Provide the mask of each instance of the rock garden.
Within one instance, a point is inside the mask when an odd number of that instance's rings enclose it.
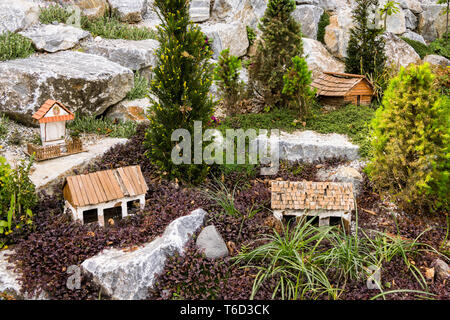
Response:
[[[0,0],[0,300],[34,299],[47,300],[449,300],[450,296],[449,139],[450,130],[448,1],[444,0],[402,1],[360,0],[308,1],[280,0],[16,0]]]

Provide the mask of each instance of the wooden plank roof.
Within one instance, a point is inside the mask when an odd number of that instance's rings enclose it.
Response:
[[[98,204],[120,199],[126,197],[133,197],[147,193],[148,187],[142,173],[140,166],[129,166],[111,170],[100,171],[84,175],[80,175],[67,177],[64,187],[69,189],[71,199],[66,199],[75,207],[81,207]]]
[[[39,123],[44,123],[55,122],[72,120],[75,118],[73,113],[61,103],[57,101],[48,99],[31,118],[33,118],[39,121]],[[46,113],[56,104],[63,109],[69,114],[66,115],[57,116],[49,117],[45,117]]]
[[[271,205],[273,210],[321,210],[344,211],[355,210],[354,204],[353,187],[352,183],[323,182],[293,181],[271,181]]]
[[[314,80],[311,84],[311,86],[317,89],[317,95],[328,96],[343,96],[347,95],[352,88],[362,81],[366,81],[372,88],[374,86],[369,82],[365,76],[361,75],[342,73],[325,72]]]

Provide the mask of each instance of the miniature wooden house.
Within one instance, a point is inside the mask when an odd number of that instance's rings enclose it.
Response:
[[[309,182],[305,181],[301,182],[279,181],[271,181],[271,204],[275,217],[280,220],[285,216],[313,216],[319,218],[319,225],[329,225],[330,217],[334,217],[341,218],[347,230],[349,229],[351,218],[351,212],[355,209],[352,183],[320,182]]]
[[[132,207],[138,205],[142,210],[145,206],[145,195],[148,189],[147,185],[141,171],[140,166],[131,166],[110,170],[101,171],[84,175],[71,176],[66,179],[63,186],[63,193],[65,201],[65,209],[71,209],[73,219],[83,223],[98,222],[101,226],[105,226],[110,219],[117,220],[127,216],[129,211]]]
[[[311,86],[317,89],[317,96],[319,97],[319,101],[324,105],[338,107],[346,104],[363,105],[370,105],[374,92],[374,88],[372,84],[365,76],[352,74],[340,73],[325,72],[312,82]]]
[[[66,134],[66,121],[73,120],[75,115],[67,109],[62,103],[52,100],[47,100],[40,108],[32,117],[38,121],[40,125],[40,132],[42,144],[44,146],[62,144],[65,142]]]

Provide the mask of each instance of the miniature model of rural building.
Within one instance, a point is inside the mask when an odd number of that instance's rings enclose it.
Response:
[[[40,134],[42,145],[36,145],[32,143],[28,143],[27,148],[27,152],[30,156],[34,154],[36,161],[42,161],[78,153],[83,152],[83,145],[81,139],[74,139],[67,141],[66,121],[74,120],[75,116],[71,111],[60,102],[53,100],[47,100],[32,117],[34,119],[40,124]]]
[[[142,210],[145,206],[145,195],[148,189],[147,185],[141,171],[140,166],[130,166],[112,170],[108,170],[87,174],[67,177],[63,186],[63,193],[65,201],[65,209],[71,209],[73,219],[83,223],[98,222],[101,226],[105,226],[110,220],[117,221],[127,216],[130,209],[138,206]]]
[[[351,218],[351,212],[355,209],[352,183],[323,182],[293,181],[271,181],[271,205],[275,217],[280,220],[285,216],[317,216],[319,219],[319,225],[329,225],[330,221],[330,217],[337,217],[342,219],[347,230],[349,229]]]
[[[319,97],[319,101],[324,105],[338,107],[346,104],[363,105],[370,105],[374,93],[374,89],[372,84],[365,76],[352,74],[340,73],[325,72],[312,82],[311,86],[317,89],[316,95]]]

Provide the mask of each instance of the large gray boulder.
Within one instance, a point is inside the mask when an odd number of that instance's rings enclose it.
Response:
[[[113,120],[126,121],[144,122],[148,120],[146,115],[151,103],[147,97],[142,99],[131,100],[124,100],[113,106],[109,108],[106,112],[105,116],[108,118]]]
[[[267,0],[215,0],[212,8],[211,17],[215,20],[221,22],[225,22],[230,23],[234,21],[238,21],[253,28],[258,32],[257,26],[260,19],[262,18],[267,7]]]
[[[1,34],[7,31],[14,32],[20,31],[25,29],[39,21],[39,5],[30,1],[20,0],[0,0],[0,34]]]
[[[345,72],[345,64],[337,59],[332,55],[330,54],[322,43],[316,40],[305,38],[303,38],[303,45],[304,55],[310,71],[312,72],[313,79],[321,75],[324,71],[335,72]]]
[[[415,41],[417,41],[425,45],[426,45],[426,43],[423,37],[420,35],[412,31],[408,30],[401,36]]]
[[[417,0],[399,0],[396,2],[400,3],[400,7],[404,9],[407,9],[411,11],[416,14],[418,14],[422,12],[423,11],[421,3],[421,1]]]
[[[405,13],[402,8],[397,8],[399,9],[397,13],[387,16],[386,23],[386,28],[387,32],[391,32],[395,34],[401,34],[405,32],[406,30],[406,24]],[[382,19],[379,13],[377,13],[376,18],[378,25],[379,28],[384,28],[384,15]],[[380,7],[383,7],[384,5],[388,0],[384,0],[380,1]]]
[[[192,21],[197,23],[207,21],[210,17],[210,0],[191,0],[190,3],[189,13]]]
[[[108,0],[111,9],[118,14],[120,19],[124,22],[135,23],[141,21],[143,17],[147,11],[147,0]]]
[[[213,224],[204,228],[199,235],[196,241],[196,244],[199,249],[204,251],[207,258],[214,259],[222,258],[228,256],[228,249],[222,237]]]
[[[177,253],[182,254],[186,243],[196,231],[203,224],[206,213],[203,209],[197,209],[189,215],[179,218],[170,223],[162,236],[136,250],[129,252],[117,249],[108,249],[103,251],[97,255],[84,261],[81,265],[84,273],[92,277],[93,281],[99,285],[104,293],[114,299],[123,300],[139,300],[147,298],[148,291],[155,283],[156,276],[163,271],[167,258]]]
[[[44,51],[52,53],[73,48],[78,44],[80,40],[90,37],[90,32],[69,25],[61,24],[57,25],[40,25],[36,27],[30,28],[25,31],[21,32],[22,35],[30,39],[37,50]]]
[[[79,7],[84,15],[89,18],[96,18],[103,17],[109,8],[108,0],[70,0],[69,4],[78,6]]]
[[[385,52],[387,59],[388,65],[395,65],[399,67],[406,67],[411,63],[415,64],[420,62],[420,57],[414,49],[407,43],[403,40],[392,33],[384,33],[383,36],[386,41],[385,48]]]
[[[134,40],[112,39],[100,39],[96,38],[95,40],[83,42],[81,45],[82,49],[87,53],[98,55],[102,56],[112,61],[132,70],[139,70],[156,66],[156,58],[155,53],[159,46],[159,42],[155,40],[151,39],[135,41]]]
[[[450,66],[450,60],[442,56],[438,55],[428,55],[424,57],[423,62],[426,62],[436,66],[441,66],[445,67]]]
[[[325,34],[324,39],[326,46],[331,53],[336,57],[341,59],[347,57],[347,50],[348,44],[350,37],[350,30],[353,26],[353,21],[351,15],[351,9],[347,8],[342,8],[344,9],[339,9],[337,14],[330,17],[330,23],[325,29]]]
[[[446,15],[442,14],[443,10],[447,7],[445,5],[431,4],[425,4],[427,5],[422,5],[423,11],[419,16],[419,21],[418,30],[425,40],[429,41],[433,41],[437,38],[441,37],[445,34],[446,24]]]
[[[73,51],[63,51],[54,54],[35,56],[29,58],[13,60],[0,63],[0,111],[13,115],[26,124],[31,121],[31,115],[48,99],[54,99],[62,102],[73,112],[79,111],[87,114],[98,115],[104,112],[108,107],[117,103],[123,99],[133,86],[134,82],[132,71],[106,59],[100,56]]]
[[[405,17],[405,24],[406,28],[410,30],[414,30],[417,28],[418,24],[418,20],[416,16],[412,11],[408,9],[404,9]]]
[[[307,38],[317,39],[318,25],[320,18],[324,11],[322,8],[312,5],[302,5],[297,7],[292,13],[293,18],[301,24],[302,28],[302,35]]]
[[[230,54],[239,57],[244,56],[247,52],[249,45],[247,34],[246,26],[242,23],[238,21],[230,23],[220,23],[205,25],[201,25],[201,29],[212,41],[213,58],[216,59],[218,58],[222,50],[229,48],[230,50]]]

